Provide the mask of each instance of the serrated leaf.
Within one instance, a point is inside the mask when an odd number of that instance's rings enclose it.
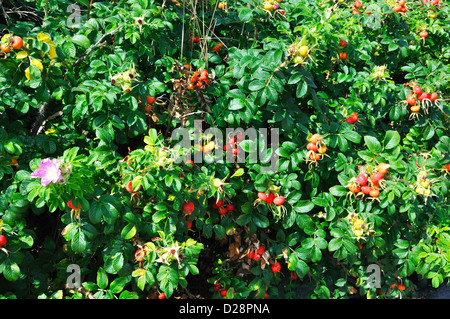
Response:
[[[332,195],[340,197],[346,195],[348,191],[348,189],[343,186],[338,185],[331,187],[329,190]]]
[[[77,34],[72,37],[72,42],[79,45],[84,48],[87,49],[88,49],[91,44],[89,39],[85,36],[80,34]]]
[[[359,144],[361,141],[361,135],[358,133],[354,131],[347,131],[346,133],[345,131],[344,137],[348,140],[356,144]]]
[[[100,289],[106,289],[106,288],[108,285],[108,277],[106,272],[101,266],[97,272],[97,284]]]
[[[379,141],[375,137],[371,136],[364,136],[364,138],[365,144],[372,153],[378,154],[382,151],[382,147]]]
[[[383,142],[385,149],[391,149],[396,147],[399,143],[401,139],[400,134],[396,131],[389,130],[391,131],[387,131]],[[380,152],[376,152],[374,153],[378,153]]]
[[[311,211],[315,206],[313,202],[308,200],[301,200],[294,206],[294,210],[299,213],[307,213]]]

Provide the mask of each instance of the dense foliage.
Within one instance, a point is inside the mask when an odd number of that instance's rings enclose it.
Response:
[[[225,2],[213,0],[139,0],[115,1],[19,0],[29,15],[13,9],[19,7],[6,0],[1,31],[0,96],[0,297],[10,298],[297,298],[300,287],[304,298],[413,298],[428,281],[435,287],[447,283],[450,272],[450,144],[449,129],[450,29],[448,4],[436,0],[306,1],[240,0]],[[180,127],[187,133],[190,146],[188,154],[178,147]],[[276,171],[265,170],[270,159],[277,159]],[[253,130],[259,134],[257,140],[248,137]],[[257,149],[260,157],[251,161]]]

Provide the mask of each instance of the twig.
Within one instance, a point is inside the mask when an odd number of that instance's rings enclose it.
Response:
[[[185,114],[180,117],[181,118],[197,114],[208,113],[204,111],[196,111],[198,112],[193,112]]]
[[[50,99],[43,104],[42,105],[39,109],[37,118],[35,122],[33,124],[31,130],[31,134],[36,135],[39,129],[40,131],[41,127],[41,126],[44,119],[46,110],[51,103],[52,103],[53,99],[51,96]]]
[[[58,111],[50,116],[42,122],[42,123],[37,131],[36,135],[40,134],[43,128],[44,129],[47,122],[51,120],[55,119],[55,118],[63,115],[63,111]]]
[[[90,2],[89,7],[87,15],[87,20],[89,20],[91,9],[93,1],[94,0],[90,0]]]
[[[86,53],[82,55],[79,59],[74,62],[73,65],[75,65],[87,58],[92,52],[95,48],[99,46],[106,37],[115,33],[124,26],[122,25],[113,30],[104,34],[94,45],[90,47]]]
[[[0,7],[2,8],[3,14],[5,18],[6,24],[8,24],[9,17],[8,16],[6,13],[5,9],[4,9],[2,1],[4,0],[0,0]]]

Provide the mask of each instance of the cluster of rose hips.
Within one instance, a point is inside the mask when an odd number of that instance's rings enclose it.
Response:
[[[344,60],[348,58],[348,56],[347,52],[343,51],[342,51],[335,57],[338,59]],[[340,38],[339,41],[339,46],[342,50],[348,43],[347,41]]]
[[[194,43],[199,43],[200,41],[200,37],[196,36],[191,36],[190,39],[191,42]]]
[[[322,136],[319,134],[313,134],[310,138],[306,147],[307,151],[308,149],[307,156],[311,162],[316,162],[321,159],[324,154],[326,153],[327,149],[322,140]]]
[[[200,71],[196,71],[192,73],[194,74],[190,77],[189,82],[190,82],[187,87],[188,90],[199,89],[206,87],[209,83],[208,75],[208,71],[207,69],[203,69]]]
[[[224,200],[222,199],[218,200],[220,201],[214,201],[212,205],[213,208],[217,210],[219,214],[223,216],[224,215],[228,212],[232,212],[235,208],[233,204],[231,203],[230,203],[225,206],[224,204]]]
[[[345,218],[350,221],[351,225],[351,229],[353,233],[357,238],[361,238],[362,237],[366,234],[370,233],[371,231],[368,224],[362,218],[361,219],[357,213],[351,213]]]
[[[383,181],[384,176],[388,171],[390,165],[385,163],[381,163],[370,173],[360,173],[355,179],[351,179],[348,186],[350,193],[368,195],[372,198],[377,198],[380,194],[380,188]]]
[[[250,248],[250,249],[246,256],[250,259],[253,260],[257,261],[261,259],[261,257],[265,250],[264,246],[259,246],[258,249]]]
[[[212,51],[217,52],[217,53],[220,52],[221,48],[223,48],[224,44],[223,46],[223,43],[217,43],[216,45],[212,47]]]
[[[350,124],[354,124],[358,119],[358,114],[355,112],[354,112],[346,119],[346,123],[347,122]]]
[[[405,4],[406,6],[406,0],[402,0],[398,1],[393,7],[393,9],[395,12],[399,12],[406,13],[407,10]]]
[[[427,4],[434,6],[438,6],[440,2],[439,0],[422,0],[424,5],[428,5]]]
[[[352,12],[355,14],[359,14],[359,10],[358,9],[362,6],[362,2],[358,0],[356,1],[354,1],[352,9]]]
[[[420,195],[431,196],[432,192],[431,191],[432,182],[428,179],[426,171],[422,170],[423,171],[420,171],[417,177],[415,192]]]
[[[270,0],[266,0],[264,3],[264,9],[268,11],[275,11],[279,10],[280,12],[280,13],[284,14],[284,10],[280,9],[280,5],[279,3],[283,0],[276,0],[278,1]]]
[[[250,259],[255,261],[259,261],[265,250],[264,246],[260,245],[257,249],[254,248],[250,248],[246,256]],[[270,263],[271,264],[270,268],[273,273],[277,273],[280,272],[281,268],[281,264],[277,261],[273,262],[272,260]]]
[[[6,35],[2,37],[2,42],[0,45],[0,49],[2,54],[6,54],[10,52],[12,48],[13,49],[18,50],[22,48],[23,44],[23,39],[19,36],[14,36]]]
[[[420,111],[421,107],[417,103],[417,101],[421,102],[423,106],[427,101],[434,102],[438,99],[439,95],[436,92],[428,93],[422,90],[423,89],[419,86],[417,85],[413,87],[413,92],[408,95],[406,99],[406,104],[410,105],[410,109],[412,113],[416,113]]]
[[[145,108],[146,112],[150,112],[152,108],[152,104],[154,103],[155,99],[155,97],[152,97],[148,95],[146,96],[147,98],[147,103],[145,104]],[[139,96],[138,99],[139,104],[142,104],[141,98]]]
[[[289,54],[292,58],[292,62],[296,65],[301,65],[307,63],[305,62],[306,58],[310,55],[310,50],[309,43],[304,40],[300,40],[302,41],[297,41],[292,44],[289,48]]]
[[[270,191],[267,195],[267,192],[258,192],[258,194],[257,195],[259,200],[267,203],[268,204],[272,204],[272,203],[277,206],[279,206],[283,205],[285,201],[285,197],[283,196],[275,196],[275,194],[271,192]]]
[[[239,151],[238,147],[240,140],[241,142],[244,138],[244,134],[242,133],[238,133],[236,137],[230,137],[227,142],[228,143],[223,146],[224,151],[229,152],[227,151],[231,151],[233,155],[237,155]]]

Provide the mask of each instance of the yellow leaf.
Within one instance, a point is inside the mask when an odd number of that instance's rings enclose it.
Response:
[[[47,35],[43,33],[39,33],[37,36],[37,40],[42,41],[47,43],[47,41],[50,41],[50,37]]]
[[[28,80],[32,79],[31,78],[31,76],[30,73],[29,68],[26,68],[25,71],[25,75]]]
[[[12,34],[6,34],[1,38],[1,42],[4,43],[9,42],[11,35]]]
[[[16,56],[17,59],[23,59],[27,57],[28,57],[28,53],[25,51],[21,51],[17,53]]]
[[[48,55],[50,59],[54,59],[57,55],[56,50],[52,47],[50,47]]]
[[[41,61],[36,59],[32,59],[31,62],[31,64],[37,66],[42,73],[43,70],[43,65]]]

